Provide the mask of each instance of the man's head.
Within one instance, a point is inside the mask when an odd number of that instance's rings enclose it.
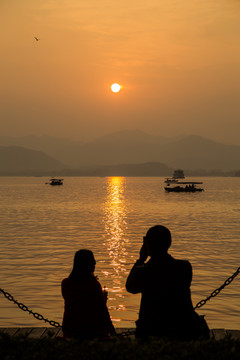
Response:
[[[146,240],[150,255],[151,256],[156,255],[160,253],[167,253],[168,250],[171,245],[171,234],[169,230],[169,229],[164,226],[160,225],[157,225],[152,227],[147,231],[146,236]]]

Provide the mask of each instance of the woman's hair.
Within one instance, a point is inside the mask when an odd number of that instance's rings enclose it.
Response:
[[[95,266],[96,262],[92,251],[84,249],[81,249],[75,253],[73,264],[73,268],[69,276],[69,278],[77,280],[77,279],[81,278],[85,278],[94,277],[93,273],[95,269]]]

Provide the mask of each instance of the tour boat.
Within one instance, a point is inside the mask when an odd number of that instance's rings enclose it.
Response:
[[[201,182],[196,182],[184,181],[169,182],[168,179],[164,182],[168,184],[167,185],[165,188],[165,191],[168,192],[192,192],[190,193],[196,192],[200,192],[205,191],[203,190],[205,189],[196,187],[196,185],[201,184],[203,183]],[[174,186],[171,186],[171,184],[174,184]]]

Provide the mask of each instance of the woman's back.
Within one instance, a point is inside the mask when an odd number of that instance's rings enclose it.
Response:
[[[115,332],[109,314],[106,303],[106,299],[103,293],[102,288],[99,282],[93,274],[93,272],[83,272],[79,271],[78,262],[84,252],[90,252],[86,250],[80,250],[80,258],[79,256],[79,252],[76,253],[74,261],[74,267],[69,277],[64,279],[61,285],[62,295],[65,301],[65,305],[62,328],[65,337],[91,338],[98,337],[104,337]]]

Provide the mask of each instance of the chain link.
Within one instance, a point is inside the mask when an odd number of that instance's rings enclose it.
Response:
[[[39,319],[37,320],[42,320],[49,323],[51,326],[56,327],[61,327],[60,323],[57,322],[52,320],[49,320],[40,314],[36,312],[34,312],[27,307],[27,306],[22,303],[18,302],[12,295],[0,288],[0,292],[10,301],[17,305],[20,309],[34,316],[34,318]]]
[[[239,266],[235,273],[228,278],[221,286],[213,291],[209,296],[202,300],[198,302],[194,308],[194,309],[198,309],[205,305],[207,301],[208,301],[212,298],[216,296],[228,285],[229,285],[240,272],[240,268]]]
[[[56,327],[61,327],[60,323],[57,322],[52,320],[49,320],[42,315],[29,309],[27,306],[22,303],[18,302],[12,295],[0,288],[0,292],[10,301],[17,305],[20,309],[34,316],[34,318],[48,322],[51,326]],[[207,301],[216,296],[227,286],[229,285],[240,272],[240,267],[239,267],[234,274],[229,277],[220,287],[216,289],[207,297],[198,302],[194,308],[194,309],[198,309],[205,305]],[[135,330],[130,330],[117,334],[118,335],[123,337],[125,336],[135,335]]]

